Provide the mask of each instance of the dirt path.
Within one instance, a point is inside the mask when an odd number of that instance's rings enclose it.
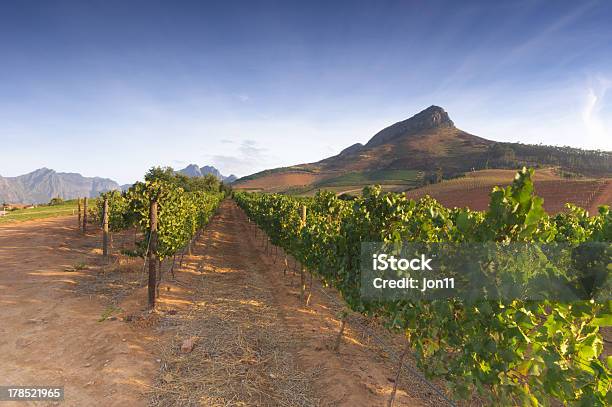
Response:
[[[90,270],[74,271],[86,265],[95,266],[100,259],[99,238],[94,232],[84,236],[77,231],[75,217],[64,217],[1,226],[0,232],[0,385],[36,385],[65,386],[65,406],[133,406],[146,405],[147,401],[143,392],[154,375],[155,357],[147,350],[153,338],[142,330],[136,331],[129,325],[118,321],[98,322],[107,305],[96,299],[75,294],[74,289]],[[11,403],[20,406],[28,404]]]
[[[283,277],[283,256],[276,260],[265,252],[261,234],[255,234],[242,211],[232,201],[224,201],[219,211],[195,246],[193,255],[178,275],[178,286],[187,290],[178,293],[173,283],[167,284],[171,291],[163,290],[159,308],[164,317],[162,322],[175,336],[162,345],[162,372],[153,401],[154,405],[217,405],[312,406],[319,405],[342,406],[384,406],[393,387],[394,367],[382,353],[348,327],[339,352],[333,351],[333,344],[340,325],[335,307],[315,291],[307,308],[300,300],[297,285],[299,278]],[[398,388],[395,406],[437,405],[429,392],[405,374]],[[192,336],[197,344],[192,352],[185,354],[180,351],[181,342]],[[191,298],[191,305],[184,299]]]
[[[160,288],[160,296],[155,313],[145,312],[146,291],[140,273],[141,263],[135,267],[102,267],[99,232],[84,236],[76,230],[74,217],[58,218],[1,226],[0,232],[0,385],[64,385],[66,390],[65,406],[357,406],[385,406],[394,384],[396,364],[353,325],[348,325],[338,353],[332,349],[340,326],[338,307],[315,288],[308,307],[299,298],[299,277],[284,274],[284,255],[275,249],[266,251],[263,237],[233,202],[224,200],[219,211],[194,245],[193,252],[177,270],[175,279],[166,273]],[[395,406],[442,405],[425,386],[405,371],[398,385]],[[111,304],[121,309],[116,318],[99,322]],[[181,352],[181,343],[190,338],[196,342],[192,351]],[[133,241],[133,234],[125,233],[125,240]]]

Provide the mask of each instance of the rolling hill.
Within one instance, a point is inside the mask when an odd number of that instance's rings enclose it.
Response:
[[[576,148],[496,142],[466,132],[456,127],[445,110],[437,106],[431,106],[408,119],[394,124],[378,132],[364,145],[357,143],[346,148],[337,155],[312,163],[268,170],[238,179],[233,185],[239,189],[309,194],[319,189],[329,189],[340,193],[356,191],[368,184],[381,184],[388,190],[407,190],[473,171],[488,169],[517,169],[523,166],[540,167],[557,167],[560,173],[597,178],[612,176],[612,152],[582,150]]]

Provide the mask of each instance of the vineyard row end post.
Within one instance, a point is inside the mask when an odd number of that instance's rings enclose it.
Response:
[[[87,197],[84,197],[83,200],[83,218],[82,227],[83,233],[86,233],[87,229]]]
[[[157,264],[158,264],[156,256],[157,250],[157,212],[158,206],[156,200],[152,200],[150,204],[149,218],[150,224],[150,240],[148,256],[149,264],[148,287],[148,302],[149,308],[153,309],[155,307],[156,293]]]
[[[303,263],[300,268],[300,296],[301,300],[305,300],[305,269]],[[302,204],[301,211],[301,226],[304,227],[306,226],[306,206]]]
[[[109,208],[108,197],[104,197],[103,206],[103,244],[103,255],[106,259],[109,254],[108,246],[109,244]]]
[[[80,232],[82,225],[82,215],[81,198],[79,197],[77,198],[78,214],[78,226]]]

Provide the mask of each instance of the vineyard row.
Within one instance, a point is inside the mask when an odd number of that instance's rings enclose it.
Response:
[[[456,398],[468,398],[477,393],[492,403],[507,405],[550,405],[554,400],[566,404],[596,406],[611,405],[610,384],[611,357],[602,358],[603,344],[600,327],[612,325],[612,302],[589,300],[568,303],[551,300],[531,301],[521,298],[510,301],[481,300],[468,303],[459,299],[424,301],[366,301],[360,295],[360,251],[362,242],[496,242],[503,245],[515,242],[562,243],[573,249],[570,258],[575,259],[581,253],[580,248],[593,242],[601,242],[596,251],[589,251],[589,261],[601,268],[609,285],[610,242],[612,238],[612,215],[607,207],[601,207],[598,214],[590,217],[585,210],[570,206],[568,213],[550,216],[542,209],[542,199],[534,195],[532,170],[523,169],[510,187],[493,189],[488,210],[479,212],[462,209],[447,209],[428,196],[416,202],[402,194],[384,193],[377,187],[365,188],[362,197],[346,201],[329,192],[320,192],[313,199],[276,194],[234,193],[234,198],[250,219],[266,232],[271,242],[290,254],[326,284],[336,288],[351,309],[382,321],[390,330],[403,332],[415,354],[418,367],[429,376],[445,379]],[[580,279],[581,275],[567,275],[567,280]],[[533,270],[523,270],[525,276]]]

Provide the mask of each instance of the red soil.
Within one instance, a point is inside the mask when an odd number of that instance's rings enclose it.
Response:
[[[290,187],[294,187],[312,184],[323,177],[319,174],[308,173],[302,172],[285,172],[281,173],[277,173],[267,175],[254,179],[240,182],[233,185],[234,189],[242,189],[261,190],[269,192],[286,189]]]
[[[596,212],[598,205],[610,205],[612,201],[612,180],[567,180],[546,178],[540,179],[536,178],[534,183],[536,194],[544,199],[544,207],[548,213],[557,213],[565,210],[565,203],[571,203],[586,209],[592,213]],[[487,178],[467,178],[445,182],[406,192],[408,198],[417,199],[427,195],[432,196],[445,206],[452,207],[468,207],[474,210],[487,210],[490,199],[489,195],[494,185],[506,185],[501,183],[497,183]]]

